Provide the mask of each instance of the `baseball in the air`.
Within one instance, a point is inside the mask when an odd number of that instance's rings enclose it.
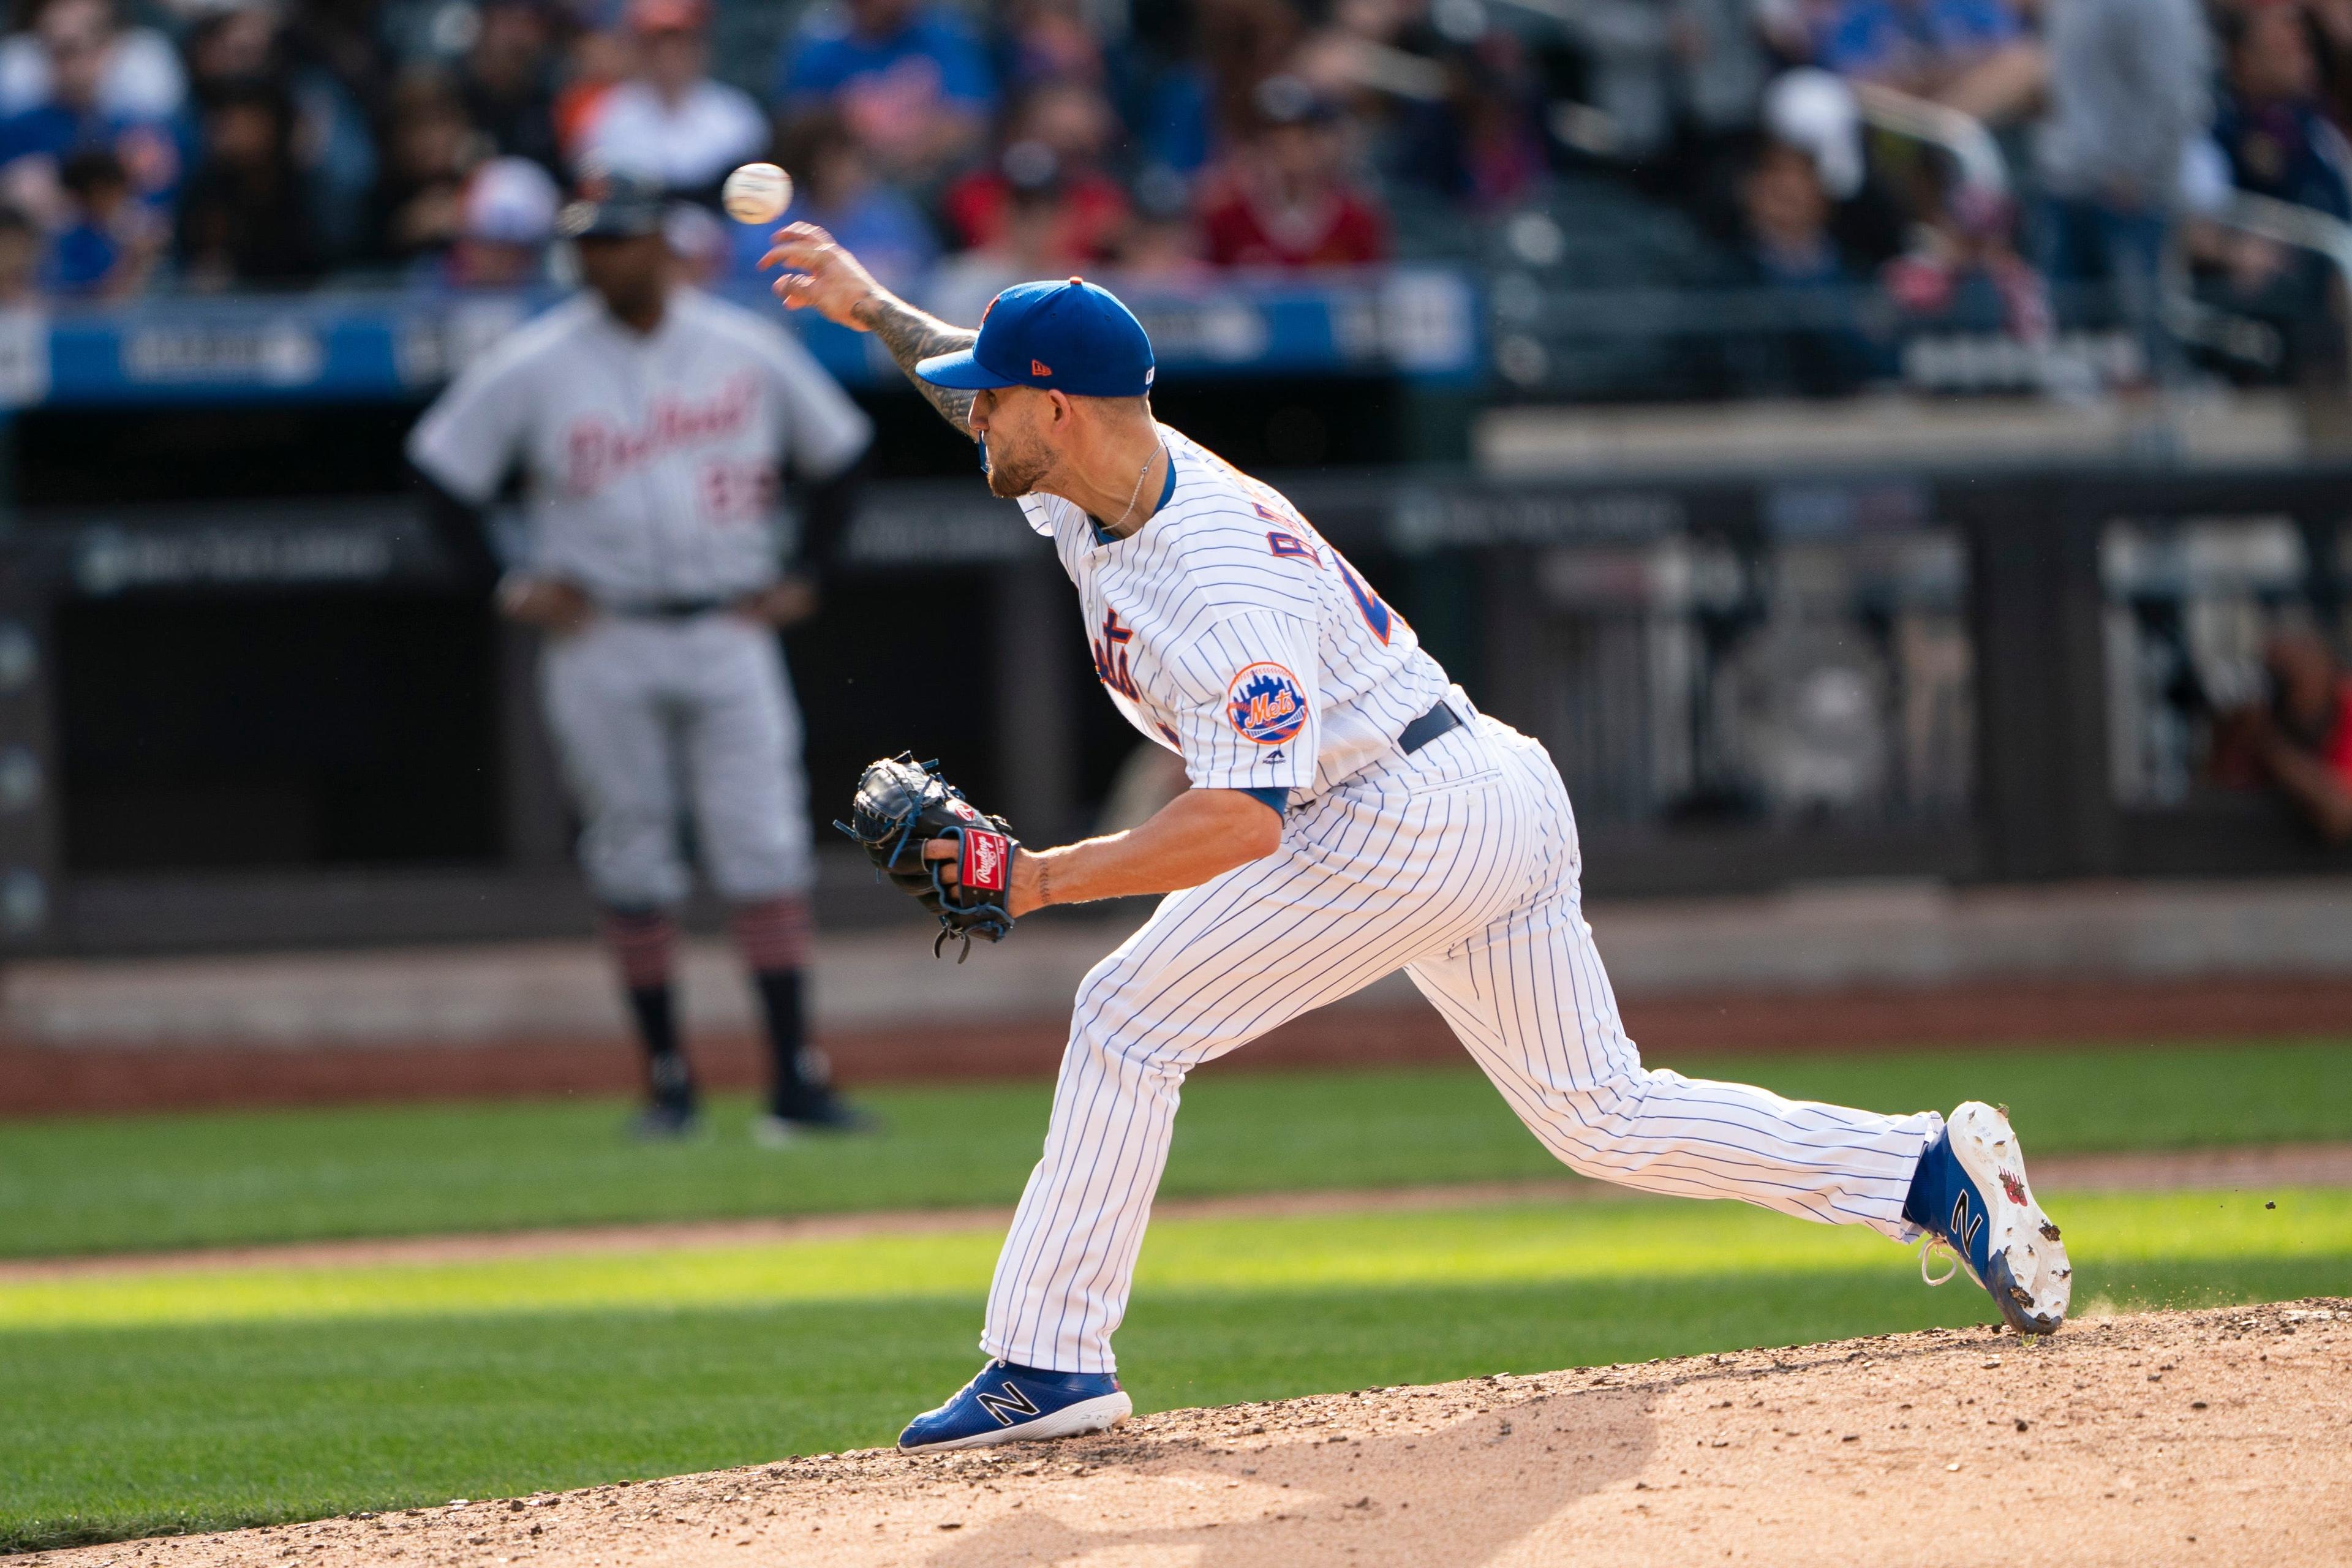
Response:
[[[722,205],[730,217],[744,224],[762,224],[779,219],[790,205],[793,190],[792,179],[782,169],[770,163],[752,163],[736,168],[725,180],[721,194]]]

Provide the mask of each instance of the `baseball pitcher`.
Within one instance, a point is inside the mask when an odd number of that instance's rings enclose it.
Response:
[[[443,530],[488,566],[479,514],[518,462],[527,476],[530,558],[499,586],[503,612],[546,635],[541,671],[543,709],[585,823],[580,851],[645,1052],[649,1102],[634,1125],[646,1136],[682,1135],[696,1125],[697,1095],[672,997],[675,910],[689,889],[677,837],[681,807],[690,810],[704,871],[733,910],[732,931],[761,999],[773,1064],[768,1113],[755,1127],[763,1142],[785,1141],[802,1130],[856,1128],[863,1120],[828,1089],[803,1037],[813,867],[799,718],[774,630],[814,608],[814,581],[846,512],[849,479],[870,438],[869,422],[789,333],[773,322],[674,283],[660,190],[618,175],[566,211],[588,288],[518,331],[462,374],[413,431],[408,456],[456,527]],[[807,485],[801,574],[779,574],[779,476],[787,464]]]
[[[996,1267],[981,1344],[992,1360],[963,1390],[904,1429],[903,1448],[956,1448],[1101,1429],[1129,1413],[1112,1352],[1187,1070],[1402,967],[1538,1139],[1579,1173],[1651,1192],[1741,1199],[1790,1215],[1948,1247],[2021,1333],[2055,1331],[2068,1305],[2070,1269],[2057,1231],[2034,1203],[2006,1115],[1983,1103],[1897,1117],[1848,1110],[1644,1068],[1624,1029],[1580,906],[1578,829],[1561,778],[1541,745],[1474,708],[1395,612],[1285,498],[1152,416],[1153,353],[1142,327],[1113,295],[1076,279],[1024,284],[997,296],[976,331],[950,327],[896,300],[821,228],[790,225],[769,255],[782,300],[878,336],[941,415],[981,443],[990,490],[1013,500],[1074,580],[1099,682],[1137,729],[1181,754],[1192,786],[1139,827],[1078,844],[1034,850],[908,761],[869,768],[853,810],[870,853],[956,932],[994,940],[1033,909],[1109,898],[1164,893],[1153,917],[1087,975],[1078,991],[1046,1139]]]

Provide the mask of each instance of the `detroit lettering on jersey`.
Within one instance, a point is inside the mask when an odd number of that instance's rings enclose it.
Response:
[[[518,462],[528,474],[531,568],[576,581],[603,604],[728,597],[772,582],[778,570],[778,472],[786,464],[808,480],[826,479],[854,461],[870,438],[870,423],[791,334],[772,321],[690,289],[675,290],[655,331],[641,336],[617,322],[589,295],[565,302],[507,337],[466,371],[410,436],[411,460],[455,495],[486,504]]]
[[[1034,529],[1054,539],[1058,557],[1077,588],[1098,681],[1139,731],[1179,752],[1194,786],[1290,790],[1295,800],[1318,795],[1392,751],[1397,734],[1444,698],[1448,679],[1412,630],[1278,490],[1242,473],[1181,433],[1160,426],[1175,477],[1166,504],[1133,536],[1103,543],[1082,510],[1056,497],[1031,496],[1020,502]]]
[[[571,496],[591,496],[621,476],[676,449],[725,441],[749,428],[758,401],[759,379],[748,371],[726,378],[714,395],[703,400],[657,395],[640,425],[625,428],[603,411],[583,413],[572,421],[563,440],[568,461],[563,484]]]

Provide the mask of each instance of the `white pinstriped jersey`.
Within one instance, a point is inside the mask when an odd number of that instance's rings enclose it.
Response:
[[[1160,425],[1174,479],[1165,502],[1133,536],[1104,542],[1082,509],[1058,497],[1029,496],[1020,503],[1033,528],[1050,537],[1079,595],[1097,676],[1122,713],[1145,735],[1180,752],[1194,787],[1289,790],[1294,802],[1319,795],[1393,749],[1399,732],[1442,700],[1449,681],[1411,629],[1276,489],[1244,475],[1196,442]]]

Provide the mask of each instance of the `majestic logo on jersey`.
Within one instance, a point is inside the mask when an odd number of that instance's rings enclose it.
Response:
[[[1134,637],[1134,629],[1122,624],[1114,607],[1108,610],[1099,635],[1093,640],[1092,648],[1097,676],[1107,688],[1133,700],[1139,700],[1139,691],[1130,671],[1129,654],[1126,646]]]
[[[749,372],[727,379],[710,398],[699,402],[666,395],[653,399],[642,426],[627,430],[593,413],[573,419],[564,437],[567,463],[565,488],[575,496],[593,495],[625,474],[677,449],[737,436],[750,428],[759,399],[758,380]]]
[[[1257,662],[1245,667],[1230,681],[1225,700],[1230,722],[1240,734],[1260,746],[1278,746],[1298,735],[1307,718],[1307,700],[1295,677],[1285,667],[1270,662]]]

